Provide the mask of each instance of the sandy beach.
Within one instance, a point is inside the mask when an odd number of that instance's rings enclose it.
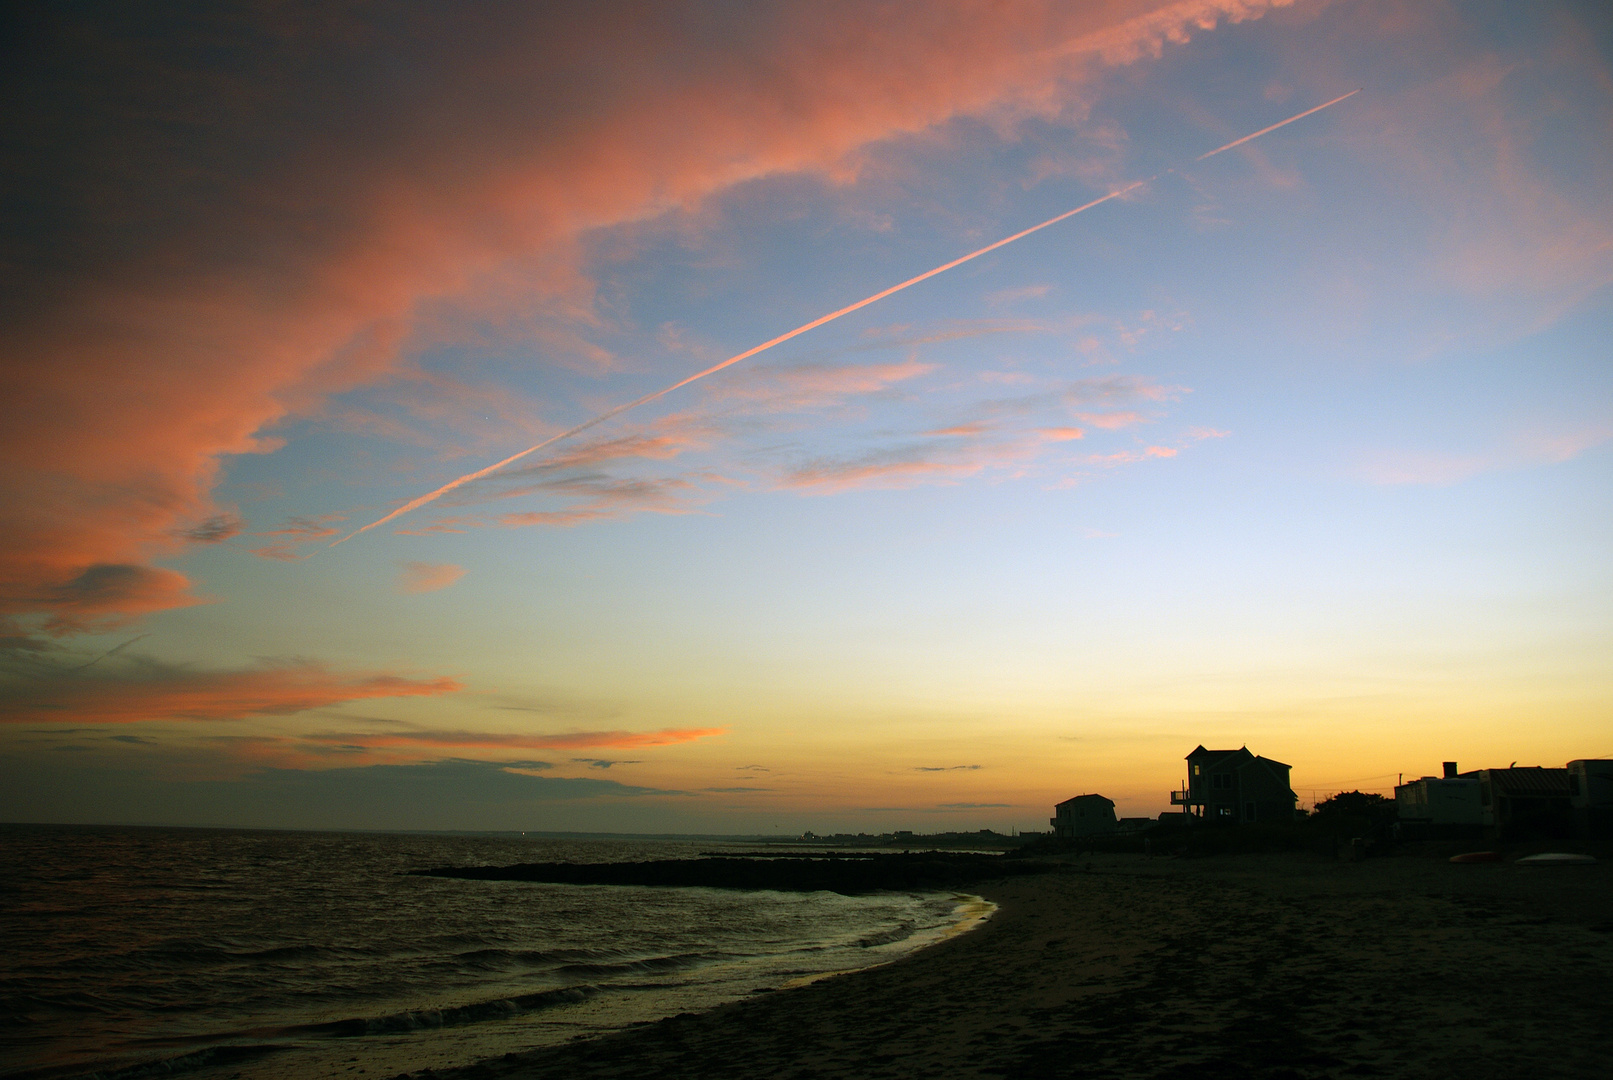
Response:
[[[888,965],[597,1038],[432,1075],[459,1080],[660,1077],[1195,1077],[1589,1077],[1606,1075],[1607,1021],[1613,1014],[1613,864],[1535,869],[1508,864],[1452,865],[1438,857],[1399,856],[1352,863],[1284,854],[1189,860],[1100,855],[1073,859],[1041,875],[985,883],[976,890],[1001,906],[982,928]]]

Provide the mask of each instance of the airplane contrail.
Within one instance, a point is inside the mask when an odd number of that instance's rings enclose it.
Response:
[[[509,465],[554,444],[584,432],[623,413],[656,400],[679,389],[880,300],[1127,193],[1158,178],[1163,172],[1134,181],[1105,195],[811,321],[665,387],[611,409],[502,460],[462,476],[412,500],[380,518],[330,543],[331,548],[417,509],[462,486],[498,472]],[[1194,158],[1194,162],[1202,161],[1327,108],[1361,91],[1357,89]]]
[[[143,639],[151,635],[147,632],[130,639],[97,656],[86,663],[70,669],[73,672],[83,671],[112,656]]]
[[[1203,161],[1218,154],[1243,144],[1277,129],[1318,112],[1361,92],[1360,87],[1334,99],[1219,147],[1195,158],[1195,162]]]

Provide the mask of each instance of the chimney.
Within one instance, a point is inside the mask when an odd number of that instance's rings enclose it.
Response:
[[[1453,761],[1447,761],[1443,763],[1443,778],[1448,779],[1457,778],[1458,774],[1457,762]]]

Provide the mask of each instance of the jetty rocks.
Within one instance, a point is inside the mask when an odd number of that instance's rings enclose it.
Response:
[[[589,864],[579,863],[535,863],[506,866],[459,866],[409,871],[411,875],[480,880],[511,880],[549,883],[689,887],[800,892],[831,891],[851,896],[880,891],[905,891],[960,888],[977,882],[1045,871],[1047,867],[1030,860],[1006,859],[998,855],[939,852],[904,852],[850,857],[721,857]]]

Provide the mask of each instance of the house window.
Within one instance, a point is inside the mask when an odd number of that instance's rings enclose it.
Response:
[[[1233,808],[1225,806],[1218,808],[1218,816],[1230,818],[1234,813]]]
[[[1246,802],[1246,820],[1251,821],[1255,820],[1256,816],[1256,804],[1253,802]]]
[[[1201,765],[1195,762],[1192,766],[1192,775],[1196,777],[1201,775]]]
[[[1211,786],[1215,789],[1230,789],[1233,785],[1233,779],[1232,774],[1222,773],[1213,775]]]

